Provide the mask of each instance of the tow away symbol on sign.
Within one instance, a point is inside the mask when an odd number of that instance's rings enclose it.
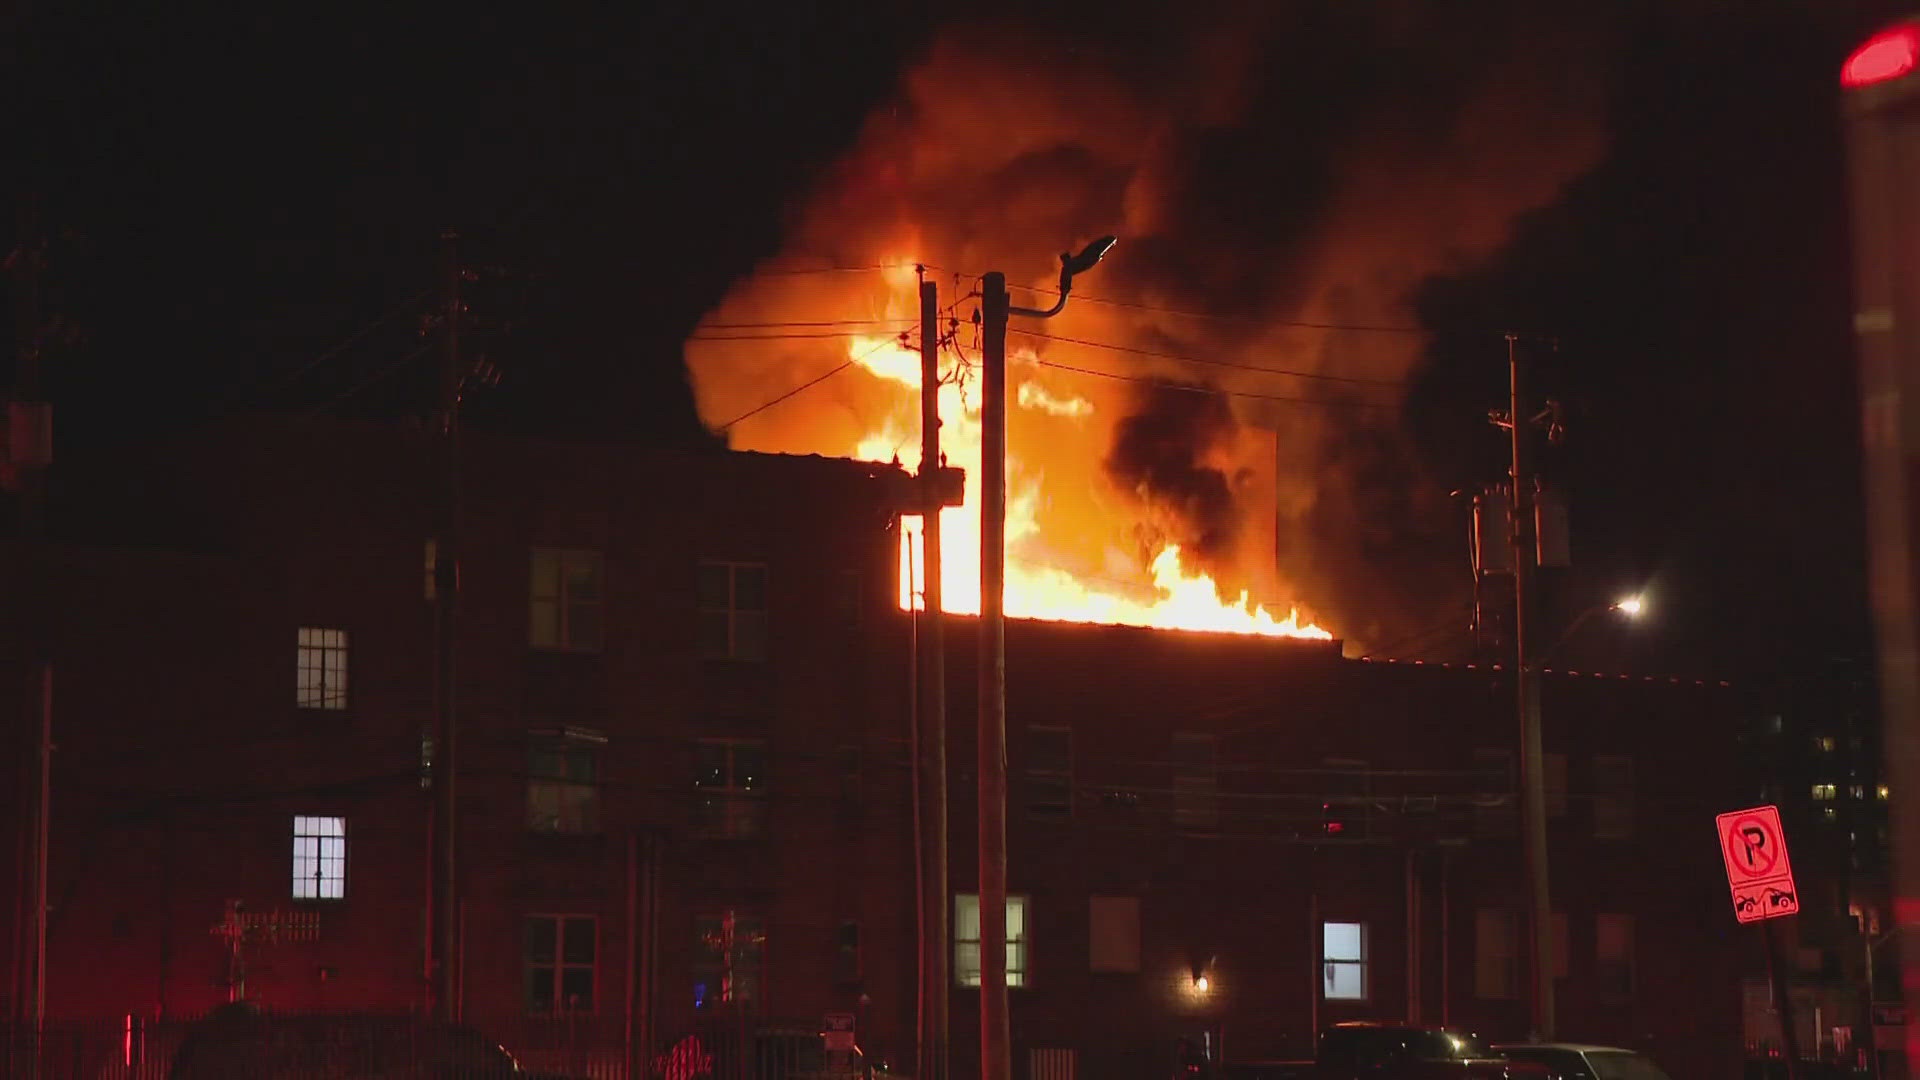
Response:
[[[1770,805],[1722,814],[1717,817],[1718,834],[1729,881],[1736,918],[1742,923],[1795,914],[1798,910],[1797,889],[1795,885],[1777,807]]]

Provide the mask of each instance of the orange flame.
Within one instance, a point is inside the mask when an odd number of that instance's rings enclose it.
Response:
[[[1017,446],[1009,444],[1006,547],[1005,610],[1008,617],[1331,640],[1329,631],[1303,620],[1295,608],[1279,619],[1242,591],[1234,600],[1224,600],[1210,575],[1182,570],[1178,545],[1165,545],[1151,561],[1152,586],[1116,577],[1074,573],[1025,553],[1045,550],[1036,510],[1046,497],[1040,472],[1026,467]],[[976,615],[980,610],[978,473],[981,459],[980,405],[976,388],[944,375],[938,396],[944,456],[966,472],[964,503],[941,511],[943,611]],[[853,449],[854,457],[883,461],[898,456],[908,468],[919,468],[918,398],[922,372],[920,354],[890,337],[855,337],[849,345],[849,358],[868,374],[899,385],[901,406]],[[1071,419],[1092,416],[1094,405],[1083,398],[1059,394],[1010,372],[1017,406]],[[903,609],[920,606],[922,522],[914,517],[905,521],[900,552],[900,604]],[[1010,367],[1032,363],[1032,353],[1010,347]]]

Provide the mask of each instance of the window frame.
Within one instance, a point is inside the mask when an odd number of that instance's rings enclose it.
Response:
[[[1474,997],[1482,1000],[1513,1001],[1521,997],[1521,968],[1523,953],[1521,938],[1523,920],[1518,912],[1508,908],[1480,907],[1475,914],[1474,965]],[[1497,919],[1503,928],[1505,948],[1497,953],[1488,947],[1492,943],[1486,933],[1490,917]],[[1493,971],[1499,971],[1501,986],[1493,986],[1488,974]],[[1500,965],[1497,969],[1490,966],[1493,962]]]
[[[1192,833],[1214,833],[1219,831],[1221,818],[1219,797],[1220,779],[1218,737],[1209,732],[1173,731],[1169,746],[1171,760],[1173,801],[1172,820],[1175,828]],[[1183,743],[1191,747],[1205,747],[1205,765],[1187,761],[1179,749]]]
[[[741,746],[759,750],[763,772],[771,759],[768,739],[757,737],[713,736],[694,739],[696,759],[694,777],[698,817],[697,830],[704,838],[716,840],[749,840],[763,837],[767,831],[769,801],[764,772],[755,786],[743,786],[740,782],[737,754]],[[698,755],[710,748],[723,749],[723,784],[706,784],[703,779],[704,764]],[[710,820],[710,805],[717,802],[724,805],[720,812],[721,828],[714,828]],[[750,828],[741,828],[742,821],[752,823]]]
[[[951,908],[951,958],[952,976],[956,986],[977,989],[981,986],[981,941],[980,937],[964,938],[959,934],[964,906],[970,901],[975,911],[974,924],[978,926],[979,893],[955,892]],[[1005,898],[1008,926],[1014,923],[1013,911],[1018,908],[1020,932],[1016,935],[1009,930],[1005,946],[1010,954],[1006,974],[1008,989],[1023,989],[1031,987],[1031,899],[1027,893],[1009,893]],[[971,980],[964,974],[966,967],[961,958],[968,945],[974,950],[973,973]],[[1017,955],[1018,965],[1013,962]]]
[[[1637,975],[1637,952],[1635,918],[1630,912],[1600,912],[1595,914],[1595,963],[1593,977],[1596,999],[1609,1004],[1629,1004],[1634,998]],[[1603,952],[1609,937],[1606,926],[1624,927],[1624,955],[1610,958]],[[1616,971],[1620,973],[1618,983],[1613,981]]]
[[[530,648],[546,652],[573,653],[597,653],[605,650],[606,570],[604,552],[598,549],[557,547],[536,545],[529,549],[528,614],[527,642]],[[594,596],[590,599],[575,598],[568,588],[571,571],[585,567],[590,570]],[[592,641],[586,641],[575,631],[576,611],[583,612],[590,609],[594,612]],[[553,641],[541,641],[541,606],[544,602],[553,606]],[[542,558],[551,559],[554,591],[550,596],[542,593]]]
[[[1026,796],[1023,800],[1027,814],[1045,818],[1072,818],[1074,810],[1074,742],[1072,726],[1063,724],[1029,724],[1026,728],[1028,744],[1023,778]],[[1059,768],[1042,767],[1056,762],[1042,762],[1034,750],[1042,740],[1057,736],[1064,739],[1065,754],[1058,762]],[[1058,792],[1058,801],[1046,801],[1041,798],[1042,792]]]
[[[347,898],[349,852],[349,836],[346,816],[338,814],[294,814],[292,822],[292,842],[290,884],[290,900],[302,903],[341,903]],[[324,868],[330,858],[338,860],[339,868],[338,876],[328,877]],[[310,823],[333,823],[337,831],[322,832],[306,831],[317,827]],[[315,872],[310,878],[300,872],[304,861],[309,861]],[[327,852],[330,840],[337,848],[337,856],[329,856]],[[330,882],[337,885],[337,891],[330,895],[325,889]],[[302,884],[310,885],[313,891],[304,895],[302,891]],[[305,850],[306,841],[312,841],[311,851]]]
[[[771,605],[770,586],[772,577],[769,564],[764,561],[701,558],[696,567],[696,629],[695,636],[696,648],[701,658],[708,661],[758,664],[768,662],[772,650],[770,609]],[[725,570],[727,584],[727,599],[724,607],[710,605],[701,590],[699,576],[709,569]],[[740,574],[742,570],[758,570],[761,575],[761,607],[743,609],[740,604]],[[761,618],[759,655],[745,655],[741,645],[741,616],[754,614]],[[724,616],[727,629],[727,646],[724,652],[711,651],[707,646],[705,620],[712,615]]]
[[[522,918],[522,975],[523,1010],[529,1016],[592,1016],[598,1014],[600,1001],[600,965],[602,946],[600,920],[597,914],[574,912],[536,912],[526,912]],[[587,923],[592,929],[593,959],[585,963],[566,960],[567,925],[577,922]],[[584,969],[589,971],[589,1005],[583,1009],[568,1008],[563,1003],[566,972]],[[553,957],[550,963],[538,963],[529,948],[531,924],[537,920],[551,920],[553,925]],[[535,1007],[531,992],[534,973],[541,968],[550,968],[552,1007],[544,1011]]]
[[[351,637],[346,629],[335,626],[299,626],[296,635],[296,707],[306,711],[327,712],[346,711],[349,707]],[[330,664],[329,660],[337,656],[337,664]],[[309,673],[317,677],[310,684]],[[332,636],[322,640],[321,635]]]
[[[1604,840],[1627,840],[1633,837],[1636,825],[1636,810],[1634,762],[1630,755],[1602,754],[1593,758],[1594,838]],[[1624,784],[1613,785],[1605,779],[1609,769],[1618,769],[1613,775],[1615,779],[1624,777]]]
[[[582,728],[560,727],[535,729],[527,733],[526,824],[527,832],[545,835],[598,835],[601,831],[605,735]],[[590,778],[585,780],[569,776],[569,757],[583,753],[590,764]],[[536,817],[542,792],[551,792],[551,804],[558,808],[550,826]],[[543,752],[554,754],[561,760],[557,775],[542,775],[538,760]],[[568,822],[568,809],[574,810],[575,820]]]
[[[768,991],[767,964],[769,935],[767,915],[762,911],[751,907],[729,905],[710,911],[698,911],[693,918],[693,951],[689,987],[698,990],[702,985],[700,980],[712,961],[714,971],[722,978],[717,995],[710,1000],[696,996],[694,1010],[696,1014],[703,1014],[717,1006],[741,1006],[752,1014],[764,1010]],[[745,945],[753,951],[754,975],[751,995],[741,998],[728,984],[741,950],[737,937],[732,946],[710,947],[701,927],[710,920],[719,920],[723,933],[729,921],[737,925],[746,921],[756,928]]]
[[[1363,921],[1335,920],[1322,920],[1319,955],[1321,969],[1320,996],[1323,1001],[1334,1002],[1365,1003],[1371,1000],[1369,925]],[[1358,930],[1359,947],[1357,957],[1335,957],[1328,954],[1328,932],[1335,927],[1352,927]],[[1359,974],[1360,989],[1358,995],[1336,994],[1329,991],[1329,980],[1336,967],[1355,968]]]

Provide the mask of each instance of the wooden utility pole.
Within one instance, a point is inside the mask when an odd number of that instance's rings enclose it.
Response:
[[[1006,807],[1004,582],[1006,474],[1006,342],[1010,305],[1004,273],[990,272],[983,277],[983,375],[978,725],[978,910],[980,930],[980,1039],[982,1080],[1011,1080],[1011,1060],[1006,974]]]
[[[459,1019],[458,990],[459,907],[457,865],[457,773],[458,767],[456,649],[459,579],[460,456],[459,445],[459,417],[462,376],[459,331],[463,313],[458,234],[450,231],[443,234],[445,269],[444,351],[440,378],[439,441],[441,486],[435,560],[435,728],[433,765],[438,961],[434,999],[437,1018],[451,1022]]]
[[[922,510],[922,610],[918,637],[918,732],[923,867],[920,1059],[916,1075],[927,1080],[945,1080],[948,1069],[949,1023],[948,994],[948,947],[949,907],[947,785],[941,537],[941,514],[944,504],[939,482],[942,466],[940,446],[938,288],[933,281],[920,282],[922,455],[919,475]]]
[[[1539,674],[1529,650],[1531,572],[1536,558],[1531,513],[1536,501],[1536,482],[1527,465],[1527,441],[1531,422],[1526,408],[1517,335],[1508,334],[1507,340],[1510,381],[1509,429],[1511,462],[1508,530],[1514,586],[1514,628],[1524,843],[1532,943],[1530,951],[1530,992],[1532,1038],[1547,1043],[1555,1039],[1554,992],[1552,965],[1553,941],[1548,869]]]

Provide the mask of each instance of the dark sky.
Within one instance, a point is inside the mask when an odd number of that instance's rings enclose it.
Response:
[[[428,371],[418,320],[436,284],[439,231],[458,227],[486,274],[473,299],[503,381],[473,403],[474,422],[531,430],[601,431],[683,444],[701,437],[681,369],[679,341],[736,277],[779,247],[784,214],[892,93],[897,77],[966,6],[638,4],[561,15],[525,8],[510,18],[463,7],[314,5],[296,15],[271,5],[50,4],[7,27],[14,147],[0,181],[14,198],[34,191],[52,244],[48,307],[85,334],[48,358],[64,452],[119,444],[240,409],[397,415],[424,405]],[[1606,625],[1569,647],[1641,667],[1744,673],[1860,649],[1865,630],[1858,475],[1834,74],[1850,43],[1906,4],[1868,0],[1604,3],[1613,32],[1592,38],[1613,77],[1607,153],[1559,202],[1530,216],[1498,258],[1423,288],[1417,310],[1437,332],[1407,417],[1437,476],[1459,485],[1496,474],[1498,444],[1473,425],[1504,391],[1504,371],[1488,361],[1488,327],[1524,327],[1558,338],[1541,380],[1566,402],[1573,436],[1546,464],[1574,493],[1578,570],[1556,586],[1565,612],[1619,587],[1651,580],[1671,614],[1628,642]],[[1077,36],[1149,50],[1165,19],[1205,19],[1208,4],[1042,4],[1043,40],[1072,52]],[[1352,72],[1302,70],[1295,83],[1340,88]]]

